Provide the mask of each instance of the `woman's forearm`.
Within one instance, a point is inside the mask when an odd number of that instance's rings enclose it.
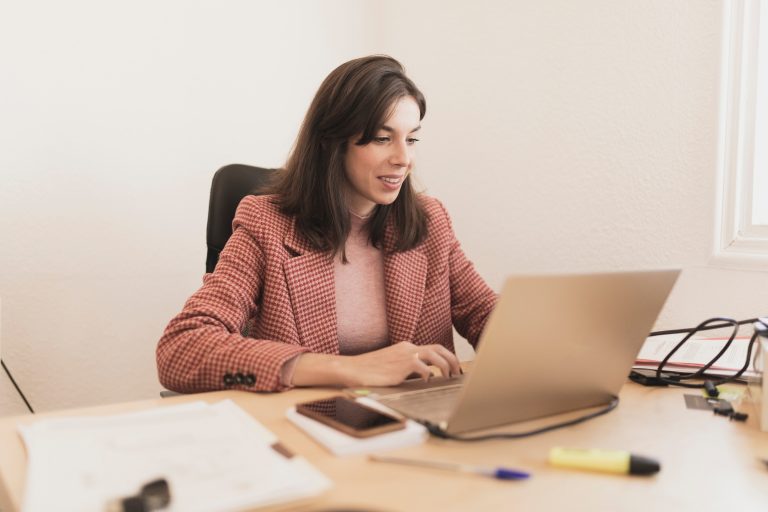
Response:
[[[293,373],[292,380],[293,386],[352,386],[356,384],[349,378],[346,361],[350,356],[344,356],[314,353],[305,353],[298,356]]]

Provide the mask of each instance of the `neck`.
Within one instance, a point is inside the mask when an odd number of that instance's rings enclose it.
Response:
[[[352,216],[362,220],[368,219],[372,214],[374,210],[369,211],[366,215],[361,215],[357,213],[351,209],[349,209],[349,212]]]

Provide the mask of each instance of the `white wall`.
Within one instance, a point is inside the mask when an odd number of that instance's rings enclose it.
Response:
[[[768,274],[733,272],[704,267],[711,256],[716,223],[719,83],[723,2],[695,0],[573,0],[448,2],[437,0],[395,0],[376,6],[378,51],[399,56],[427,96],[428,106],[420,143],[419,171],[427,190],[446,202],[463,246],[492,286],[499,289],[505,275],[514,272],[582,271],[681,266],[686,268],[658,324],[682,326],[699,323],[703,311],[742,318],[766,314]]]
[[[3,300],[3,355],[33,405],[39,410],[158,396],[153,349],[167,322],[199,284],[204,270],[207,199],[213,170],[226,163],[243,162],[275,167],[284,161],[309,101],[324,76],[336,65],[364,52],[363,6],[356,1],[220,2],[162,1],[104,2],[100,0],[48,0],[6,4],[0,19],[0,254],[0,294]]]
[[[0,369],[0,415],[26,412],[26,407],[22,399],[16,390],[10,378],[3,369]],[[0,358],[2,355],[2,303],[0,299]]]
[[[548,271],[635,267],[671,263],[689,264],[706,262],[711,246],[717,138],[717,90],[721,15],[719,3],[696,0],[600,0],[524,2],[477,1],[471,6],[456,2],[394,0],[383,13],[385,27],[397,25],[398,31],[382,30],[382,49],[401,56],[428,96],[428,116],[422,136],[421,173],[429,189],[448,203],[463,241],[473,252],[478,265],[495,285],[512,269]],[[403,34],[418,34],[416,44]],[[410,15],[400,16],[407,6]]]
[[[204,259],[204,234],[210,176],[215,168],[231,161],[278,166],[285,157],[310,99],[325,74],[342,61],[369,52],[390,53],[402,61],[428,98],[417,172],[428,191],[447,203],[463,246],[495,289],[507,273],[705,265],[711,252],[715,206],[719,56],[722,17],[721,2],[696,0],[405,1],[167,2],[53,1],[16,3],[0,21],[0,174],[0,294],[3,298],[3,355],[38,410],[157,396],[153,348],[166,323],[200,282]],[[694,268],[685,274],[661,320],[670,325],[697,323],[704,312],[726,305],[737,316],[761,314],[745,288],[766,274],[741,274],[735,281],[708,269]]]

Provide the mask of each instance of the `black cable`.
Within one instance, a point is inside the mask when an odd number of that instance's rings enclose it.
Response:
[[[744,365],[733,375],[716,378],[708,377],[704,375],[725,353],[736,338],[740,326],[757,322],[757,318],[738,321],[728,318],[715,317],[704,321],[694,328],[677,329],[651,332],[649,336],[687,333],[685,337],[664,357],[657,367],[654,376],[644,375],[636,371],[632,371],[629,377],[633,381],[646,386],[659,386],[672,385],[690,388],[704,388],[705,383],[687,383],[681,381],[689,379],[707,379],[716,385],[738,380],[744,372],[748,369],[751,358],[752,349],[758,336],[758,331],[754,332],[749,341]],[[710,361],[693,373],[684,374],[678,372],[674,375],[662,373],[664,368],[673,355],[694,335],[701,331],[719,329],[731,326],[733,329],[728,339],[721,349]]]
[[[445,439],[466,442],[472,442],[499,439],[515,439],[527,437],[578,424],[605,414],[616,408],[619,402],[618,396],[613,396],[608,404],[603,408],[597,411],[574,419],[525,432],[509,432],[495,433],[468,437],[466,436],[450,434],[436,424],[426,421],[421,422],[433,436]]]
[[[725,322],[717,325],[726,326],[733,326],[733,330],[727,341],[717,355],[702,367],[692,374],[680,376],[679,379],[703,378],[703,373],[711,367],[725,352],[730,346],[738,332],[739,324],[734,320],[726,318],[711,318],[701,323],[695,328],[689,331],[687,335],[670,351],[667,354],[661,361],[656,370],[656,379],[663,380],[661,376],[663,368],[674,354],[696,333],[707,328],[708,324],[715,322]],[[674,384],[684,387],[702,387],[704,384],[690,384],[682,383],[678,380]]]
[[[649,337],[662,335],[673,334],[677,334],[688,333],[693,330],[690,328],[684,328],[680,329],[666,330],[660,331],[656,331],[649,333]],[[733,319],[725,319],[729,321],[728,323],[718,324],[704,327],[699,330],[712,330],[730,326],[732,326]],[[753,323],[759,319],[754,318],[746,320],[735,322],[740,325],[744,325],[748,323]]]
[[[20,396],[23,400],[31,414],[34,414],[34,410],[13,377],[6,365],[5,362],[0,359],[0,363],[14,386]]]

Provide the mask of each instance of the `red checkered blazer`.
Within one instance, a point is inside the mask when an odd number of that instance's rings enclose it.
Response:
[[[340,354],[337,333],[333,260],[327,253],[314,250],[296,229],[292,218],[282,214],[270,196],[247,196],[238,207],[233,224],[233,233],[222,252],[214,272],[205,276],[203,285],[186,303],[181,313],[170,322],[158,344],[156,355],[160,382],[169,389],[181,392],[195,392],[227,388],[260,391],[281,390],[280,371],[284,363],[302,352]],[[393,225],[387,225],[383,242],[387,322],[391,341],[409,341],[418,345],[438,343],[453,351],[452,326],[475,346],[497,298],[465,256],[453,232],[448,215],[440,201],[420,195],[428,215],[428,238],[416,248],[405,252],[391,252],[394,241]],[[248,338],[240,334],[247,323],[252,327]]]

